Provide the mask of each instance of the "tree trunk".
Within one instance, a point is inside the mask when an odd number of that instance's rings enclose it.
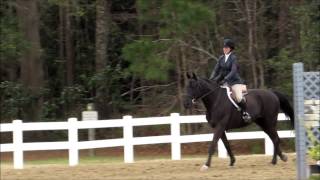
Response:
[[[18,78],[17,71],[18,68],[15,62],[11,62],[7,65],[6,70],[8,79],[6,80],[13,81],[17,81]],[[5,80],[3,78],[2,80],[2,76],[0,80],[1,82]]]
[[[182,78],[181,67],[181,63],[179,58],[176,59],[176,64],[177,80],[177,96],[179,107],[179,111],[183,110],[182,100],[181,96],[182,98],[182,86],[181,82],[182,80],[181,76]]]
[[[182,46],[180,46],[181,56],[181,77],[183,78],[181,82],[183,82],[183,83],[182,87],[186,87],[187,83],[188,83],[188,79],[186,74],[188,71],[188,66],[187,66],[188,64],[186,56],[186,48]],[[184,110],[182,102],[181,105],[182,109],[180,110]]]
[[[291,18],[293,22],[289,22],[292,23],[292,28],[291,28],[293,35],[291,36],[296,37],[292,39],[293,43],[293,53],[301,53],[303,51],[302,48],[301,32],[302,30],[301,23],[294,18]],[[302,5],[304,1],[302,0],[294,0],[290,3],[295,6],[298,7]]]
[[[288,33],[288,22],[289,4],[290,2],[286,0],[280,0],[279,9],[278,26],[278,32],[279,36],[278,41],[278,45],[280,48],[280,49],[285,47],[287,45],[286,41]]]
[[[251,12],[252,10],[250,6],[251,0],[246,0],[245,3],[246,12],[248,29],[248,53],[249,59],[251,63],[251,66],[253,78],[253,87],[256,88],[258,87],[258,75],[256,65],[257,64],[256,61],[254,53],[254,25],[252,16]],[[254,3],[256,3],[255,0]]]
[[[95,66],[96,72],[99,72],[105,68],[107,60],[107,51],[108,39],[107,37],[109,33],[110,25],[110,2],[107,0],[97,0],[96,3],[96,35],[96,40],[95,44],[96,48]]]
[[[41,55],[41,50],[39,30],[39,20],[38,7],[37,5],[38,1],[34,0],[17,0],[17,12],[19,24],[21,30],[24,38],[31,46],[25,51],[20,60],[21,64],[21,70],[20,74],[22,83],[31,90],[32,95],[36,97],[32,102],[30,106],[26,108],[27,114],[26,120],[30,120],[35,121],[40,120],[40,117],[42,109],[42,99],[40,96],[40,91],[43,86],[43,63],[40,57]]]
[[[180,46],[181,60],[181,64],[178,63],[177,65],[179,65],[182,67],[178,68],[180,71],[180,77],[182,78],[179,82],[178,80],[178,84],[180,84],[178,95],[179,95],[179,102],[180,112],[182,112],[185,114],[189,114],[189,112],[185,110],[185,109],[183,106],[183,96],[182,98],[183,91],[185,86],[186,88],[187,82],[187,74],[186,76],[187,68],[187,61],[185,48],[182,46]],[[192,132],[192,124],[188,123],[186,126],[185,132],[189,134],[193,133]],[[177,62],[179,59],[178,57]]]
[[[182,98],[182,86],[181,81],[182,83],[181,62],[179,56],[177,56],[177,53],[179,52],[175,52],[176,56],[175,55],[176,66],[176,70],[177,76],[176,74],[177,80],[176,78],[177,86],[177,97],[176,95],[179,110],[178,110],[180,113],[182,109],[183,111]],[[181,130],[184,132],[188,132],[188,126],[186,126]]]
[[[64,7],[61,5],[59,5],[59,25],[58,29],[59,33],[59,57],[61,61],[64,60]]]
[[[59,25],[58,29],[59,33],[59,59],[61,63],[59,63],[59,67],[58,71],[60,72],[64,72],[65,58],[65,44],[64,39],[65,15],[65,8],[61,3],[59,6]],[[59,73],[59,77],[60,77],[61,84],[65,84],[64,83],[65,76],[64,73]]]
[[[264,79],[264,71],[263,60],[259,51],[259,46],[257,33],[258,29],[257,24],[257,3],[255,0],[252,9],[252,24],[253,30],[254,48],[254,52],[257,64],[258,74],[258,88],[264,88],[265,84]]]
[[[97,0],[96,3],[96,22],[95,47],[96,45],[95,69],[96,73],[99,73],[103,71],[107,64],[107,54],[108,40],[108,36],[110,29],[110,22],[111,18],[110,9],[110,1],[106,0]],[[96,98],[97,96],[96,102],[97,108],[101,116],[101,118],[107,118],[108,114],[108,108],[107,106],[109,98],[109,93],[108,89],[100,90],[102,89],[97,88],[96,91]]]
[[[68,0],[65,8],[66,8],[65,17],[65,45],[66,63],[66,82],[67,86],[72,86],[74,81],[74,62],[75,64],[74,55],[73,34],[71,11],[71,4],[70,0]]]
[[[136,79],[134,75],[133,74],[132,79],[130,83],[130,103],[131,105],[134,104],[134,100],[133,102],[134,98],[134,91]]]

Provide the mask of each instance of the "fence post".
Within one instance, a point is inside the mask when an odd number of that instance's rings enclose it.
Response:
[[[79,160],[78,143],[78,133],[77,118],[69,118],[68,121],[68,125],[69,125],[68,129],[69,147],[69,166],[75,166],[79,164]]]
[[[218,141],[218,157],[221,158],[227,158],[227,152],[225,147],[221,139]]]
[[[96,111],[91,110],[92,107],[87,109],[90,109],[87,111],[83,111],[82,114],[82,120],[85,121],[97,121],[98,119],[98,112]],[[95,139],[95,129],[91,129],[93,128],[89,129],[88,130],[88,140],[90,141],[94,141]],[[88,152],[89,156],[91,157],[95,156],[95,150],[93,149],[89,149]]]
[[[266,135],[265,140],[265,155],[273,155],[274,151],[274,146],[272,140],[268,137],[270,136]]]
[[[294,91],[294,107],[295,123],[294,121],[295,129],[295,137],[296,135],[295,141],[297,169],[297,179],[302,180],[307,179],[308,175],[307,173],[306,156],[306,133],[304,125],[304,91],[303,68],[303,64],[301,63],[294,63],[293,65],[293,69]]]
[[[124,148],[124,162],[127,163],[133,163],[134,161],[134,155],[133,139],[133,131],[132,120],[132,116],[123,116],[124,124],[123,130]]]
[[[22,124],[23,126],[22,120],[13,120],[13,124],[14,128],[13,133],[13,142],[14,150],[13,155],[14,161],[13,166],[14,164],[14,169],[23,169],[23,137]]]
[[[172,160],[181,160],[181,151],[180,134],[180,119],[179,113],[171,113],[171,136],[172,140],[171,145],[171,152]]]

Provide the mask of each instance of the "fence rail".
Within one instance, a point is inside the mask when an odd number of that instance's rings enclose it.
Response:
[[[23,169],[23,151],[46,150],[56,150],[67,149],[69,152],[69,165],[72,166],[79,164],[79,150],[84,149],[124,146],[124,163],[130,163],[134,162],[134,145],[158,144],[163,143],[171,143],[171,156],[172,160],[181,160],[181,143],[203,142],[212,140],[212,134],[180,135],[180,125],[187,123],[206,123],[205,115],[181,116],[177,113],[173,113],[169,116],[163,117],[141,118],[132,118],[132,116],[124,116],[123,119],[109,120],[83,121],[79,121],[75,118],[69,118],[67,122],[50,122],[24,123],[20,120],[15,120],[11,123],[0,124],[0,132],[13,132],[13,143],[4,144],[0,144],[0,152],[13,152],[14,161],[13,164],[15,169]],[[114,127],[123,127],[123,138],[87,141],[78,141],[78,130],[81,129],[104,128],[111,128]],[[23,132],[28,131],[38,131],[41,130],[68,130],[68,141],[58,142],[41,142],[23,143]],[[227,138],[230,140],[255,139],[265,139],[265,155],[273,155],[273,144],[269,137],[262,131],[255,131],[253,132],[233,132],[227,133]],[[171,134],[159,136],[137,137],[133,137],[133,129],[135,126],[158,125],[162,124],[170,124],[171,128]],[[227,152],[221,140],[218,143],[218,157],[227,157]],[[291,138],[295,137],[294,132],[289,130],[284,131],[278,131],[280,138]],[[278,116],[278,121],[288,120],[284,114],[280,113]]]

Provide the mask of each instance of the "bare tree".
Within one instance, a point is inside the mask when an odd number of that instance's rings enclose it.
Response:
[[[236,10],[240,16],[239,16],[238,20],[241,21],[245,21],[246,23],[247,31],[246,36],[248,44],[247,43],[248,48],[247,49],[249,62],[250,62],[253,83],[252,84],[253,88],[257,88],[265,86],[264,85],[264,69],[262,60],[258,50],[258,45],[259,45],[258,41],[257,28],[257,17],[258,7],[257,9],[258,1],[256,0],[234,0],[232,1],[235,6]]]

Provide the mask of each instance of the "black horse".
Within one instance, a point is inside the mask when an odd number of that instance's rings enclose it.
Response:
[[[230,129],[239,128],[249,125],[249,123],[245,123],[240,113],[229,100],[225,89],[220,87],[220,86],[217,82],[207,79],[199,78],[193,73],[192,78],[188,73],[187,76],[189,80],[187,87],[187,94],[184,99],[184,104],[185,108],[191,108],[195,100],[201,99],[206,107],[206,118],[209,124],[213,129],[213,140],[209,146],[207,162],[202,166],[201,170],[206,170],[211,164],[211,157],[215,150],[215,146],[221,137],[230,158],[230,166],[233,166],[235,162],[235,158],[231,150],[226,136],[225,131]],[[274,152],[272,160],[272,164],[277,164],[277,154],[283,161],[287,161],[287,156],[283,154],[279,146],[280,140],[276,128],[278,114],[281,108],[284,113],[289,116],[293,126],[294,118],[294,114],[293,109],[285,96],[278,92],[258,89],[250,89],[245,97],[247,102],[247,110],[252,117],[252,119],[271,139],[274,145]]]

